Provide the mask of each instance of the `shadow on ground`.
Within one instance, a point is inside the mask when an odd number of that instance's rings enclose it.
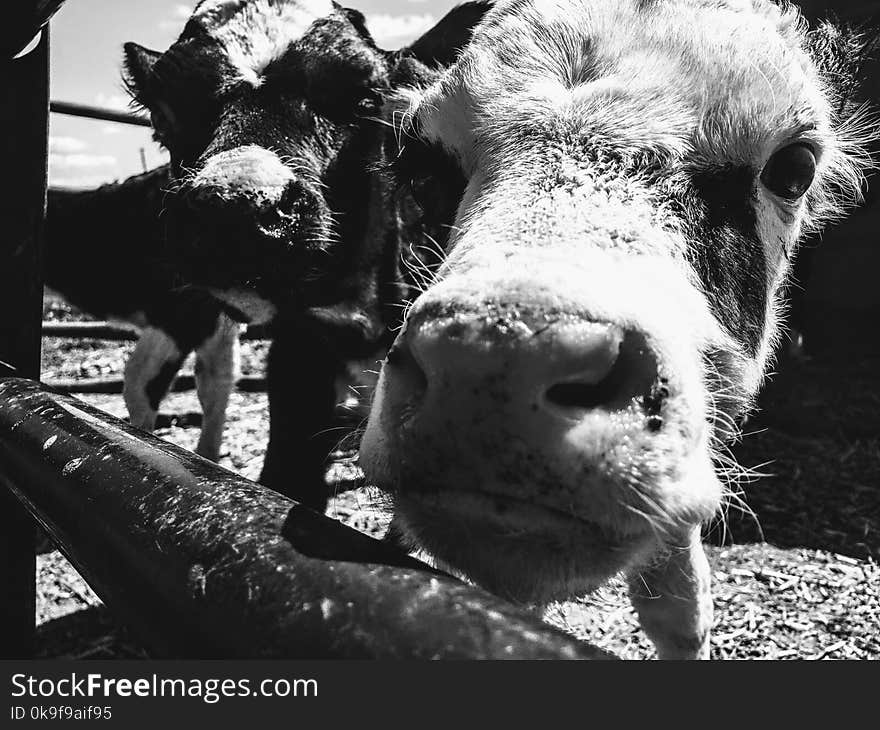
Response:
[[[741,465],[768,475],[740,486],[745,501],[757,518],[732,505],[728,513],[726,536],[722,526],[716,523],[707,539],[716,544],[738,544],[763,540],[778,546],[820,549],[862,559],[880,559],[880,360],[880,356],[852,353],[849,357],[821,355],[781,362],[762,394],[758,412],[745,423],[745,438],[731,449]]]
[[[37,627],[35,659],[61,659],[65,660],[86,659],[148,659],[148,655],[139,645],[136,639],[129,636],[127,629],[116,622],[110,612],[103,605],[82,610],[46,622]]]

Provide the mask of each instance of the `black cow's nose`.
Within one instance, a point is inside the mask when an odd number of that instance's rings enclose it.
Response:
[[[292,171],[282,163],[276,154],[256,145],[250,145],[222,152],[211,157],[189,184],[185,193],[186,203],[198,214],[216,215],[223,212],[259,216],[278,211],[279,206],[289,206],[291,198],[288,191],[295,181]]]

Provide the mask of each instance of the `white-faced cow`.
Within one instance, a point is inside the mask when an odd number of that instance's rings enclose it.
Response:
[[[780,290],[799,238],[858,197],[863,162],[858,115],[847,102],[861,48],[857,39],[828,23],[810,30],[795,7],[763,0],[504,0],[485,17],[458,61],[444,73],[401,94],[388,116],[399,127],[403,148],[396,165],[400,178],[423,202],[424,213],[450,224],[445,260],[414,305],[382,369],[360,456],[367,478],[392,494],[397,527],[440,560],[501,595],[534,604],[585,592],[618,571],[627,571],[636,608],[661,657],[707,657],[712,614],[709,571],[700,540],[700,524],[716,514],[726,490],[712,459],[758,390],[777,337]]]
[[[204,292],[178,290],[179,277],[167,261],[161,212],[164,198],[171,184],[169,168],[165,166],[94,190],[51,189],[48,193],[45,272],[47,285],[64,296],[71,303],[96,317],[124,320],[141,327],[140,338],[124,369],[124,397],[132,425],[149,430],[154,429],[159,406],[188,353],[196,351],[195,373],[196,389],[203,411],[202,428],[196,452],[215,461],[219,458],[228,400],[238,374],[238,324],[224,313],[224,304]]]
[[[339,382],[347,379],[354,363],[369,359],[373,368],[390,343],[389,324],[399,320],[402,290],[398,268],[400,227],[397,201],[383,169],[384,145],[391,135],[378,117],[386,93],[427,66],[438,67],[451,61],[487,7],[483,2],[459,6],[423,37],[397,53],[378,49],[366,28],[363,15],[326,0],[207,0],[198,5],[178,40],[164,54],[130,43],[125,46],[127,78],[135,99],[150,112],[157,138],[170,152],[173,186],[164,202],[169,241],[184,275],[196,288],[220,299],[244,321],[271,321],[272,344],[268,364],[270,436],[261,482],[321,510],[326,504],[325,461],[340,434],[332,427]]]

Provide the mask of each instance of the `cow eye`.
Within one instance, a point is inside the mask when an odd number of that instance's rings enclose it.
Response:
[[[151,124],[156,135],[161,142],[165,142],[173,135],[174,129],[174,116],[169,107],[165,104],[158,104],[150,109],[150,114]]]
[[[452,223],[463,196],[466,184],[465,177],[456,158],[438,143],[425,142],[413,132],[408,133],[404,130],[406,141],[390,166],[399,190],[419,209],[419,217],[424,224],[437,225]]]
[[[363,116],[375,115],[380,112],[382,103],[382,96],[377,92],[372,92],[362,97],[357,104],[357,111],[358,115]]]
[[[788,201],[795,201],[802,197],[812,184],[815,174],[817,162],[813,150],[807,145],[803,143],[794,143],[782,148],[773,154],[765,166],[761,174],[761,181],[771,192]]]
[[[409,187],[413,198],[424,214],[430,214],[435,206],[435,205],[436,183],[433,177],[418,177],[410,180]]]

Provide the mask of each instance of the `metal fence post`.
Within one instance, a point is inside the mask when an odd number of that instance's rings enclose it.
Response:
[[[45,213],[49,90],[48,76],[49,35],[47,26],[36,49],[18,60],[0,59],[6,71],[0,89],[0,156],[7,172],[6,183],[0,196],[0,217],[4,228],[0,239],[0,360],[16,369],[17,376],[39,378],[42,302],[42,237]],[[35,614],[35,527],[32,519],[11,495],[0,489],[0,594],[0,658],[24,658],[32,656]]]

